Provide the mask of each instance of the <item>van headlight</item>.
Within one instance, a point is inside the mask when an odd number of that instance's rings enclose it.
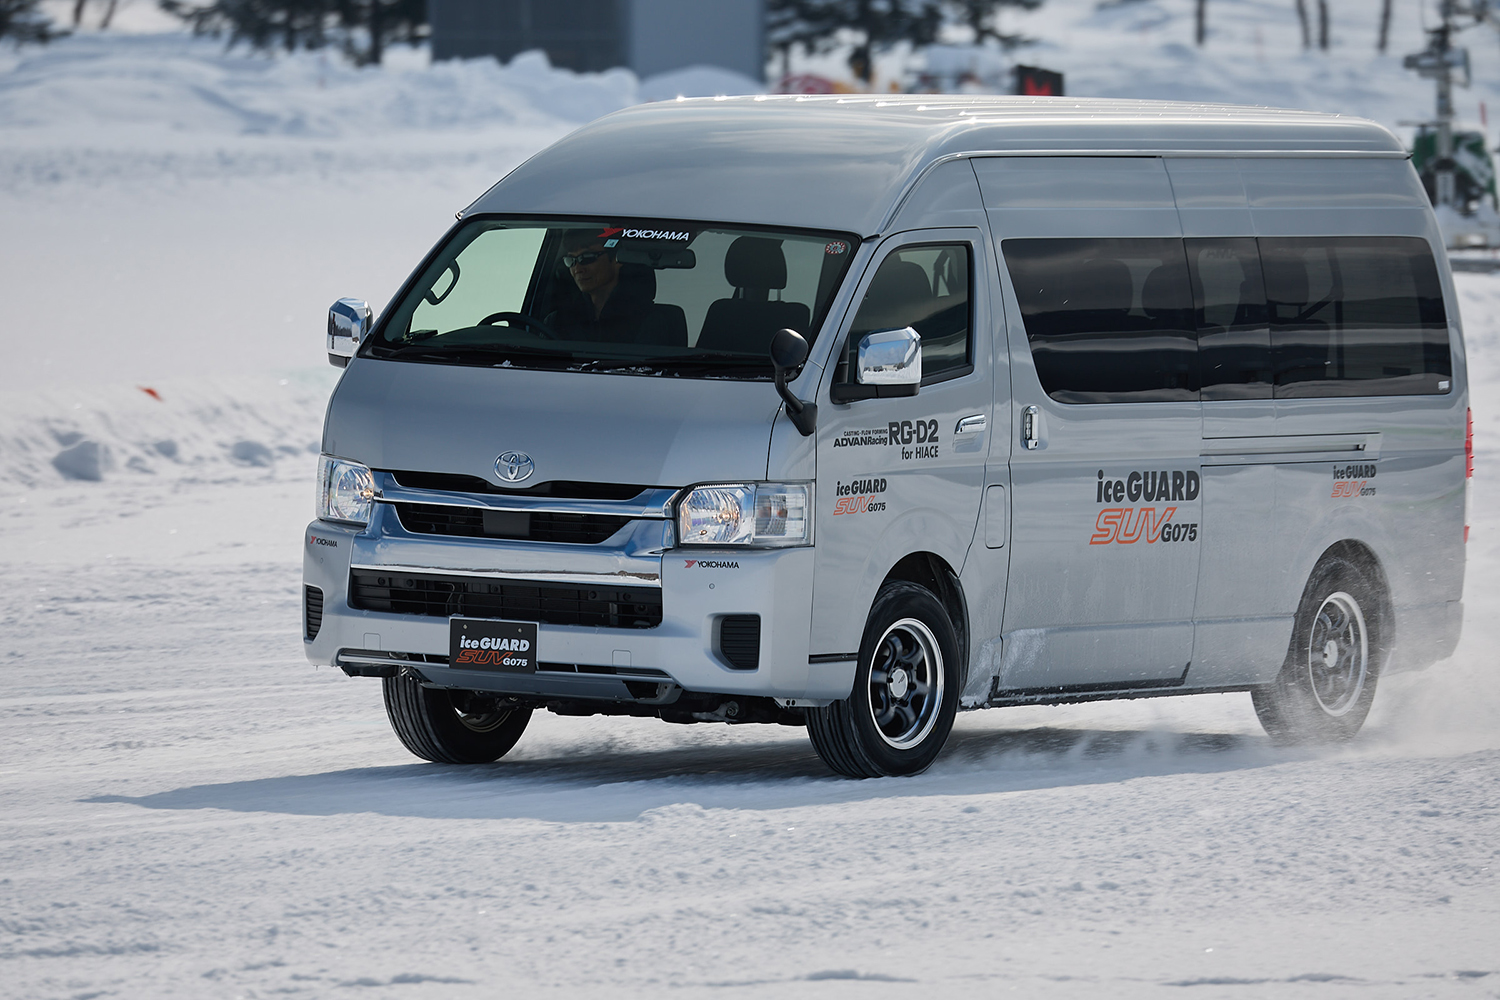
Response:
[[[812,483],[743,483],[705,485],[694,488],[677,502],[678,536],[682,545],[776,547],[812,544]]]
[[[376,493],[372,471],[364,465],[328,456],[322,455],[319,462],[317,512],[318,519],[365,525],[369,523],[373,501]]]

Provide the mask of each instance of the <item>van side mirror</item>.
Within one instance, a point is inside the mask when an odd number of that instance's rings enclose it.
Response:
[[[372,312],[366,301],[352,298],[341,298],[330,307],[328,319],[326,344],[329,363],[337,367],[345,367],[369,333],[372,325]]]
[[[863,335],[855,346],[853,362],[853,382],[833,385],[830,397],[836,402],[846,402],[858,399],[881,398],[917,395],[922,378],[921,336],[913,327],[872,331]]]
[[[798,399],[787,386],[788,377],[798,373],[806,361],[810,348],[802,335],[791,329],[781,329],[773,335],[770,346],[770,356],[775,375],[776,390],[785,403],[788,416],[802,436],[810,436],[816,428],[817,405]]]

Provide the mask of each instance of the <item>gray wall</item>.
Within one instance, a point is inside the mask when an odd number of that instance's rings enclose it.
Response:
[[[553,64],[580,71],[598,71],[625,64],[643,77],[696,65],[719,66],[760,81],[764,75],[764,0],[428,0],[433,59],[469,58],[492,55],[504,61],[527,49],[544,48]]]
[[[540,48],[546,51],[552,64],[580,71],[600,71],[623,64],[626,58],[622,42],[630,0],[435,0],[428,0],[433,59],[468,58],[492,55],[504,62],[523,51]]]
[[[630,0],[632,11],[627,51],[629,64],[641,78],[694,65],[711,65],[735,71],[758,81],[764,79],[764,0]]]

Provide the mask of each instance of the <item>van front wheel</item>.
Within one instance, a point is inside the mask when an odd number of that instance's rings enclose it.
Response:
[[[932,764],[951,731],[959,693],[959,653],[955,630],[941,602],[926,588],[906,581],[885,585],[876,597],[863,637],[853,691],[848,699],[807,712],[808,732],[815,749],[830,769],[853,778],[918,774]]]
[[[529,722],[532,710],[483,693],[426,687],[417,676],[405,669],[383,680],[384,701],[392,727],[404,746],[416,756],[435,763],[472,764],[492,762],[504,755],[516,744]]]
[[[1287,662],[1274,682],[1252,691],[1253,704],[1264,729],[1278,744],[1332,742],[1351,739],[1362,726],[1373,700],[1383,650],[1380,592],[1361,568],[1343,557],[1327,557],[1313,572],[1299,606]]]

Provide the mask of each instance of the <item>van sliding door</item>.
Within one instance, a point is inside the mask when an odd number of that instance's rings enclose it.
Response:
[[[974,161],[995,241],[1000,245],[1011,362],[1013,542],[995,699],[1001,701],[1054,692],[1170,687],[1185,683],[1190,666],[1201,529],[1200,408],[1191,292],[1172,190],[1160,159],[1148,157],[1007,157]]]

